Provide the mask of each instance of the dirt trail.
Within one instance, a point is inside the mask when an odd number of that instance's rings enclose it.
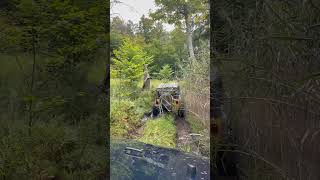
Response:
[[[185,145],[189,144],[191,139],[190,139],[189,135],[191,132],[190,127],[188,123],[185,119],[180,117],[176,117],[175,120],[176,129],[177,133],[177,138],[176,147],[179,148],[183,147]]]

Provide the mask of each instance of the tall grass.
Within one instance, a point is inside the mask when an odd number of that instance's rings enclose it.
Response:
[[[147,143],[163,147],[174,148],[176,147],[176,129],[174,123],[173,117],[169,115],[165,115],[157,119],[148,121],[144,127],[143,136],[137,140]]]
[[[201,120],[192,114],[191,113],[187,113],[186,121],[189,123],[191,130],[192,133],[201,133],[201,131],[207,128],[202,122]]]
[[[135,108],[135,103],[132,101],[123,99],[118,101],[114,101],[111,106],[111,112],[110,110],[111,115],[110,130],[111,136],[118,137],[130,137],[130,132],[135,131],[136,127],[137,129],[140,123],[139,120],[139,116]]]
[[[121,86],[121,80],[119,79],[112,78],[110,83],[111,85],[111,125],[110,123],[111,131],[111,136],[119,138],[135,138],[138,133],[140,138],[137,139],[143,142],[160,146],[174,148],[176,145],[176,129],[174,124],[173,117],[169,115],[163,116],[154,120],[150,120],[141,128],[145,128],[142,132],[138,132],[139,128],[143,125],[142,124],[139,119],[142,118],[145,112],[151,112],[153,103],[155,96],[155,90],[159,84],[164,83],[160,80],[154,79],[151,80],[151,89],[147,91],[141,91],[137,93],[137,96],[133,97],[129,97],[123,94]],[[142,87],[143,82],[139,81],[138,87]]]
[[[103,157],[106,155],[105,146],[105,133],[104,129],[105,115],[105,103],[99,89],[93,88],[99,85],[98,79],[103,80],[103,75],[93,72],[95,68],[90,62],[81,63],[88,68],[78,68],[77,71],[64,75],[61,69],[49,73],[47,63],[50,61],[57,61],[58,59],[41,56],[39,54],[39,62],[36,67],[35,86],[33,93],[34,107],[32,111],[34,115],[32,126],[29,126],[27,119],[28,115],[26,107],[26,102],[30,96],[29,89],[32,59],[27,54],[19,53],[15,54],[0,54],[0,100],[0,179],[44,179],[51,177],[58,179],[72,179],[79,176],[85,179],[91,179],[99,177],[101,173],[105,173],[107,164]],[[86,78],[87,74],[91,78]],[[64,78],[58,79],[63,76]]]
[[[209,157],[210,153],[210,136],[208,128],[202,122],[199,118],[194,115],[190,113],[187,113],[186,117],[186,121],[189,123],[191,131],[191,133],[198,134],[200,135],[194,135],[194,143],[193,141],[195,148],[193,149],[189,149],[189,151],[192,151],[203,156]]]

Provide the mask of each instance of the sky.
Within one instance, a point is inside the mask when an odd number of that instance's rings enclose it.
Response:
[[[114,5],[111,6],[111,17],[119,16],[120,17],[126,21],[130,20],[135,23],[138,23],[142,15],[148,16],[149,10],[154,11],[156,10],[156,6],[154,0],[118,0],[122,2],[123,3],[121,3]],[[164,28],[168,31],[170,31],[174,29],[174,25],[164,24]]]

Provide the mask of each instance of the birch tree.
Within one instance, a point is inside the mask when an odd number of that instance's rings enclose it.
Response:
[[[192,35],[193,31],[193,19],[197,14],[202,13],[206,10],[206,5],[207,1],[203,0],[155,0],[156,6],[160,7],[157,11],[150,15],[155,19],[158,20],[164,20],[168,23],[171,24],[180,25],[183,23],[185,26],[187,37],[187,43],[189,55],[190,59],[195,59],[195,55],[194,52]]]

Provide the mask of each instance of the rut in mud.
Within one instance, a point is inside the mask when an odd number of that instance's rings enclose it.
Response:
[[[176,147],[179,148],[180,148],[191,143],[191,139],[189,135],[191,132],[190,127],[188,123],[184,118],[180,117],[176,117],[175,120],[176,130],[177,134],[177,138]]]

